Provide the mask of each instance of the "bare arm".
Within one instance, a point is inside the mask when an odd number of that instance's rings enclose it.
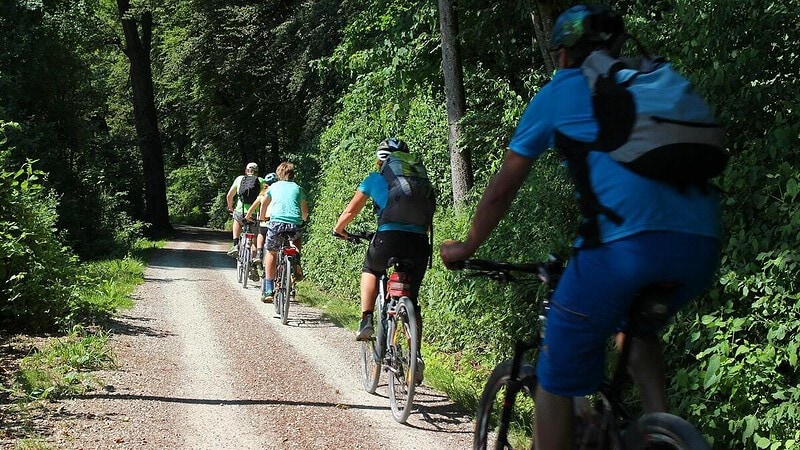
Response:
[[[302,220],[307,222],[309,214],[308,209],[308,205],[306,200],[302,200],[301,205],[301,212]]]
[[[464,260],[472,256],[479,247],[488,237],[506,213],[531,169],[534,159],[521,156],[511,151],[507,151],[502,166],[492,179],[477,206],[467,237],[464,242],[448,241],[442,244],[440,251],[441,259],[446,263]]]
[[[347,236],[345,229],[361,211],[364,207],[369,197],[360,191],[356,191],[353,197],[338,219],[333,231],[343,236]]]
[[[233,211],[233,203],[234,197],[237,193],[237,189],[235,185],[234,184],[229,190],[226,197],[227,207],[228,211]]]
[[[259,220],[261,221],[265,221],[267,216],[266,215],[268,207],[271,202],[271,197],[265,193],[264,196],[263,200],[261,202],[261,207],[259,213]]]
[[[247,220],[251,220],[252,214],[256,211],[256,207],[261,205],[262,199],[263,199],[261,195],[259,195],[248,210],[246,214],[246,218]],[[260,208],[259,211],[260,213]]]

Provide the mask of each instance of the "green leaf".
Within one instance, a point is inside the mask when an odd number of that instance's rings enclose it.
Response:
[[[716,382],[718,378],[716,375],[716,373],[719,368],[720,362],[720,358],[718,354],[713,355],[709,361],[705,376],[704,384],[704,388],[707,389],[711,386]]]

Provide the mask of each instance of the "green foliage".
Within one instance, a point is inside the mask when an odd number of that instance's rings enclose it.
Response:
[[[108,335],[102,331],[90,332],[81,327],[75,327],[67,336],[51,340],[44,348],[37,350],[20,361],[20,367],[16,375],[16,381],[13,388],[17,395],[29,399],[57,398],[70,395],[81,394],[98,385],[98,382],[90,372],[114,367],[114,357],[108,341]]]
[[[217,191],[207,176],[204,168],[197,166],[185,166],[172,171],[167,177],[168,187],[167,196],[169,204],[171,221],[184,224],[202,226],[208,223],[208,207]]]

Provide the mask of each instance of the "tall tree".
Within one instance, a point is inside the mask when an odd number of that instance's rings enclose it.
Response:
[[[453,201],[456,208],[460,207],[468,191],[473,186],[473,174],[471,164],[471,155],[468,148],[460,148],[461,128],[460,122],[466,112],[466,104],[458,28],[457,12],[454,6],[453,0],[438,0],[440,20],[442,49],[442,64],[444,75],[447,114],[448,120],[448,143],[451,167]]]
[[[534,7],[530,14],[534,29],[536,42],[542,55],[546,73],[552,73],[556,67],[556,60],[554,55],[550,50],[550,36],[553,24],[554,5],[552,1],[544,1],[540,0],[535,2]]]
[[[137,14],[133,11],[129,0],[116,0],[125,38],[124,52],[130,61],[130,78],[133,96],[134,122],[142,158],[145,189],[145,212],[148,221],[153,227],[152,232],[159,234],[172,229],[169,221],[166,190],[166,185],[162,146],[155,103],[150,52],[152,39],[152,30],[153,24],[151,11],[145,10]]]

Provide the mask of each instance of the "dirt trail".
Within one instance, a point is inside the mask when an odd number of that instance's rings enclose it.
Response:
[[[385,382],[374,396],[360,389],[356,347],[352,332],[327,323],[316,309],[291,304],[289,325],[283,326],[275,316],[273,306],[259,303],[257,286],[244,289],[236,283],[232,260],[223,254],[229,242],[228,234],[199,228],[182,228],[177,237],[151,259],[143,285],[135,292],[136,307],[122,316],[115,327],[112,341],[120,368],[102,375],[107,384],[103,391],[58,403],[57,427],[49,441],[59,448],[96,449],[228,448],[233,449],[340,448],[466,449],[471,446],[471,414],[460,410],[442,395],[423,386],[415,401],[418,405],[405,426],[395,423],[390,414]]]

